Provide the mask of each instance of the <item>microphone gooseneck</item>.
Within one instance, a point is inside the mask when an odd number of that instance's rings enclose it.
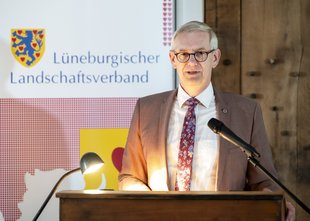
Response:
[[[241,150],[247,154],[249,156],[261,157],[260,156],[260,155],[253,146],[252,146],[244,141],[238,136],[228,128],[220,121],[214,118],[211,118],[208,123],[209,128],[215,133],[218,134],[225,139],[232,143],[241,148]]]

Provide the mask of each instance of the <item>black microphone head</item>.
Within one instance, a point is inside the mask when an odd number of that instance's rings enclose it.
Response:
[[[223,123],[220,121],[214,118],[211,118],[208,123],[209,128],[215,133],[217,133],[221,132],[222,127]]]

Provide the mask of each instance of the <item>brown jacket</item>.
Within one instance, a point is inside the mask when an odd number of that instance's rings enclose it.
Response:
[[[169,184],[168,179],[166,156],[166,144],[169,119],[174,102],[176,98],[177,90],[175,90],[140,98],[137,102],[134,112],[123,157],[122,168],[119,177],[119,190],[144,190],[163,191],[174,190]],[[259,160],[262,165],[275,176],[276,172],[273,165],[271,152],[266,134],[260,107],[256,102],[242,96],[219,92],[215,90],[215,98],[218,118],[229,128],[246,142],[254,146],[261,155]],[[251,165],[247,160],[247,156],[237,147],[220,137],[219,154],[216,185],[218,191],[262,190],[266,187],[274,191],[278,187],[256,168]]]

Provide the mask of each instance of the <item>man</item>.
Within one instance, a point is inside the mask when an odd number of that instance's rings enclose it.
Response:
[[[122,169],[119,176],[119,190],[141,190],[164,191],[173,190],[188,191],[193,190],[210,191],[275,190],[279,188],[263,174],[249,163],[245,154],[233,145],[214,134],[206,125],[211,118],[217,118],[244,140],[254,146],[261,156],[259,159],[262,165],[271,173],[276,176],[276,172],[273,165],[271,151],[268,143],[260,107],[255,101],[236,95],[220,92],[213,88],[211,81],[212,69],[218,65],[221,56],[216,35],[209,26],[201,22],[193,21],[185,24],[176,31],[173,37],[171,50],[169,54],[171,63],[178,73],[180,83],[177,90],[170,91],[141,98],[137,102],[134,112],[123,158]],[[290,213],[287,220],[294,220],[294,212],[290,203]]]

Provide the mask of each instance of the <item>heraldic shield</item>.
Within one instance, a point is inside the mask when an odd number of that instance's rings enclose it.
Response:
[[[26,67],[31,67],[38,63],[39,61],[43,56],[45,49],[45,30],[43,29],[11,29],[11,50],[13,55],[17,61],[21,64]]]

